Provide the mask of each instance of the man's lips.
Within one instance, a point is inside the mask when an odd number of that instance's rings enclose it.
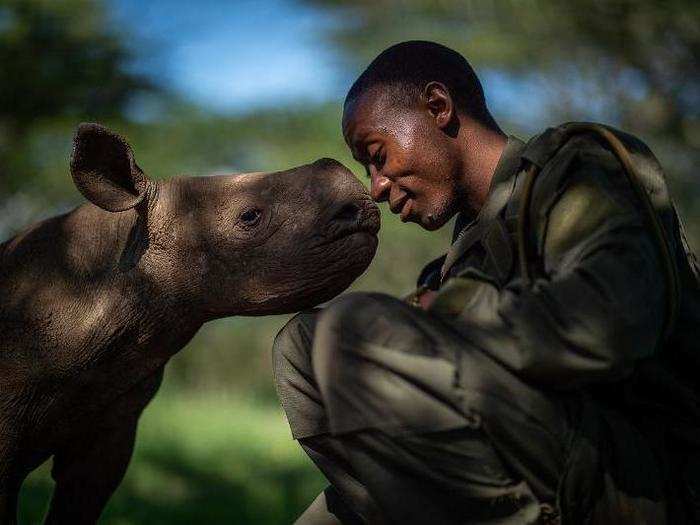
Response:
[[[405,223],[408,219],[411,213],[412,209],[412,202],[414,202],[410,199],[407,199],[404,204],[401,211],[400,216],[400,220]]]
[[[400,213],[404,206],[404,205],[408,199],[408,194],[405,193],[397,199],[389,202],[389,206],[392,213],[396,214]]]
[[[392,202],[391,201],[389,206],[392,213],[396,214],[400,214],[400,218],[402,222],[406,222],[410,214],[412,206],[412,200],[410,199],[408,194],[404,194],[399,198]]]

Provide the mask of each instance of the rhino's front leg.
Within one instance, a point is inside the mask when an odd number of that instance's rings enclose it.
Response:
[[[137,420],[124,421],[117,427],[101,427],[99,432],[86,439],[79,439],[68,448],[54,454],[52,474],[56,484],[48,513],[45,520],[45,524],[92,524],[96,523],[109,498],[120,483],[125,473],[133,451]]]
[[[22,449],[23,440],[21,435],[17,433],[17,429],[22,427],[20,415],[16,412],[4,412],[0,413],[0,525],[15,525],[17,521],[18,498],[21,486],[30,469],[26,463],[26,459]],[[5,391],[0,391],[0,398],[12,398],[12,394]],[[16,405],[22,407],[21,402]]]
[[[56,485],[45,523],[50,524],[72,524],[79,525],[96,523],[109,498],[120,483],[125,473],[133,451],[138,420],[144,408],[156,393],[161,383],[163,370],[162,368],[123,395],[103,413],[95,416],[94,424],[85,432],[78,433],[69,445],[55,453],[52,472]]]

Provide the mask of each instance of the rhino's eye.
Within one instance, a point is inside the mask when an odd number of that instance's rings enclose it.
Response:
[[[263,213],[258,209],[248,209],[242,213],[239,217],[239,221],[241,225],[248,228],[256,225],[259,221]]]

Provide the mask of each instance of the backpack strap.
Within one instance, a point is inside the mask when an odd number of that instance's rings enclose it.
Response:
[[[630,184],[643,207],[647,221],[658,246],[667,285],[667,305],[663,342],[667,339],[673,331],[680,306],[680,287],[679,272],[666,231],[633,163],[630,153],[620,139],[609,129],[599,124],[574,122],[563,125],[557,128],[550,128],[528,146],[522,156],[529,164],[526,170],[519,210],[516,234],[518,249],[520,272],[526,286],[531,287],[533,280],[530,264],[532,254],[527,233],[530,221],[530,206],[534,187],[539,172],[572,136],[585,133],[592,134],[611,150],[621,164]]]
[[[689,271],[691,276],[690,281],[695,284],[696,288],[700,288],[700,265],[698,264],[698,260],[689,243],[686,231],[685,226],[676,207],[673,205],[673,213],[676,225],[677,225],[680,239],[683,249],[685,253]]]
[[[417,280],[416,288],[425,287],[432,290],[436,290],[439,288],[441,276],[441,269],[444,264],[447,255],[445,254],[429,262],[422,270]]]

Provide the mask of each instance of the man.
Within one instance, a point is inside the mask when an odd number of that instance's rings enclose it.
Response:
[[[408,524],[496,523],[693,523],[700,518],[700,397],[697,389],[700,352],[692,330],[700,318],[700,300],[694,263],[667,195],[660,168],[646,146],[629,135],[613,132],[624,145],[620,158],[604,139],[575,127],[549,130],[526,144],[503,133],[487,109],[480,83],[466,60],[450,49],[429,42],[405,42],[382,52],[353,85],[344,103],[343,134],[355,157],[367,168],[374,200],[384,201],[404,220],[434,231],[458,213],[454,243],[445,257],[428,265],[418,283],[429,292],[417,295],[417,307],[382,294],[349,294],[324,310],[300,313],[279,333],[274,346],[275,381],[294,436],[332,484],[300,518],[299,523],[385,523]],[[633,177],[619,158],[634,164]]]

